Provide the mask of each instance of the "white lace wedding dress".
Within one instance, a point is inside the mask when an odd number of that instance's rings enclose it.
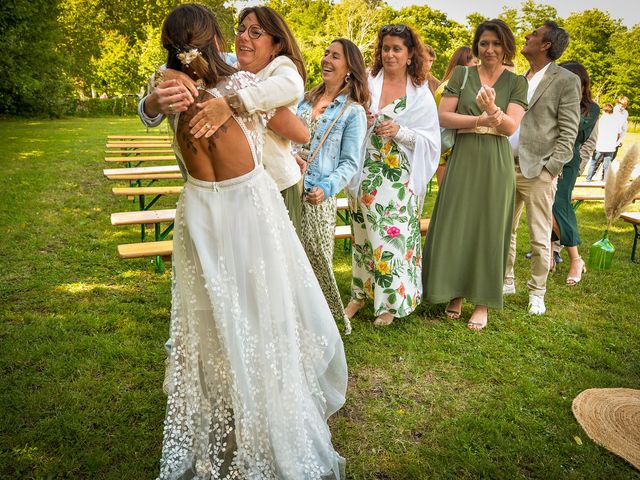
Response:
[[[161,465],[160,479],[344,479],[344,460],[333,448],[326,419],[344,404],[347,381],[347,371],[342,341],[328,306],[285,209],[281,194],[260,163],[265,118],[255,115],[235,118],[244,131],[254,156],[255,170],[239,177],[217,183],[188,178],[178,203],[175,219],[170,346],[165,383],[168,395]],[[239,73],[209,92],[216,97],[254,81],[250,74]]]

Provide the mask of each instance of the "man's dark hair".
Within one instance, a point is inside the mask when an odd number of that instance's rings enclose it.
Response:
[[[547,55],[552,61],[558,59],[566,49],[569,43],[569,36],[568,32],[559,26],[556,22],[550,20],[546,20],[543,25],[549,29],[544,34],[543,41],[551,43],[551,47],[547,51]]]

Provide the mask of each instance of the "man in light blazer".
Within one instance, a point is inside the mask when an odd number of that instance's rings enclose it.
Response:
[[[573,148],[577,135],[580,117],[581,84],[578,76],[556,65],[554,61],[561,56],[568,45],[569,34],[554,22],[547,21],[525,37],[525,43],[521,51],[530,64],[530,68],[525,75],[529,81],[528,98],[529,105],[518,130],[510,139],[513,150],[516,174],[516,195],[511,242],[503,290],[504,295],[515,293],[514,270],[516,251],[516,232],[523,207],[526,207],[532,254],[531,263],[531,276],[527,284],[529,292],[529,314],[542,315],[546,310],[544,299],[551,255],[552,211],[558,177],[561,173],[564,165],[572,159]]]

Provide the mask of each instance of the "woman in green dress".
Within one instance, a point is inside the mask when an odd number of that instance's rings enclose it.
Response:
[[[431,303],[448,303],[446,313],[449,318],[459,318],[463,301],[467,299],[476,305],[467,326],[473,330],[480,330],[487,325],[488,308],[502,308],[502,287],[510,241],[515,192],[514,160],[508,138],[518,128],[527,104],[527,80],[507,70],[505,64],[511,61],[515,53],[515,39],[507,25],[499,19],[481,23],[476,30],[473,43],[473,54],[482,62],[476,67],[457,67],[445,90],[439,108],[439,119],[442,127],[458,129],[458,134],[436,201],[425,243],[423,262],[423,286],[425,300]]]
[[[579,254],[578,247],[580,240],[575,212],[571,203],[571,199],[576,180],[579,175],[581,159],[580,150],[583,144],[588,140],[599,117],[599,106],[592,100],[588,73],[580,63],[575,61],[568,61],[559,65],[577,75],[581,79],[582,94],[580,106],[581,110],[581,115],[578,134],[574,145],[572,161],[564,165],[562,173],[558,181],[557,190],[553,206],[553,240],[560,240],[561,245],[566,247],[570,260],[569,272],[566,281],[566,285],[573,286],[580,282],[582,274],[585,270],[585,263]]]

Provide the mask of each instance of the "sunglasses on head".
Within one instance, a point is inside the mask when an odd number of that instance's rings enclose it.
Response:
[[[382,27],[380,31],[381,35],[392,34],[400,34],[404,33],[407,29],[408,28],[406,25],[402,24],[390,24]]]
[[[247,28],[246,26],[241,24],[236,29],[236,36],[240,36],[247,30],[249,38],[254,39],[259,39],[262,35],[266,33],[258,24],[254,24]]]

